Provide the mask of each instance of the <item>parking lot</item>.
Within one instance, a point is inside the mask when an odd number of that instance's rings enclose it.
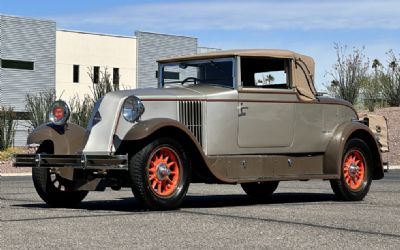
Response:
[[[386,174],[385,179],[373,182],[370,192],[363,202],[338,202],[330,189],[329,182],[319,181],[297,182],[281,182],[276,193],[271,198],[260,203],[256,203],[246,197],[239,185],[216,185],[192,184],[182,208],[176,211],[162,212],[148,212],[140,210],[129,188],[119,191],[91,192],[79,208],[73,209],[49,208],[41,201],[35,191],[30,177],[1,177],[0,193],[1,209],[1,227],[0,249],[39,249],[43,248],[64,249],[153,249],[161,247],[167,249],[197,249],[201,248],[240,249],[296,249],[300,248],[351,249],[399,249],[400,243],[400,170],[393,170]]]

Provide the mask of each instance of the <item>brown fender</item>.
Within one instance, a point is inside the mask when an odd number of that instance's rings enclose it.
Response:
[[[324,174],[333,174],[340,178],[340,171],[342,162],[343,152],[346,143],[349,139],[353,138],[357,138],[361,139],[366,142],[372,154],[373,166],[373,179],[380,179],[384,176],[382,160],[378,145],[373,134],[369,128],[365,125],[361,123],[357,122],[346,122],[337,127],[331,140],[328,145],[327,149],[324,156]]]
[[[60,127],[53,127],[50,125],[45,124],[38,127],[30,133],[27,140],[27,144],[40,144],[45,141],[52,141],[54,148],[54,154],[67,155],[76,154],[82,150],[86,141],[86,130],[78,125],[71,123],[67,123],[64,128]]]
[[[234,182],[219,174],[211,168],[207,160],[207,157],[204,153],[202,147],[189,129],[181,123],[175,120],[167,118],[155,118],[143,121],[140,121],[132,127],[122,140],[127,144],[131,141],[145,140],[148,138],[153,138],[157,136],[169,136],[173,138],[178,139],[191,154],[192,166],[193,170],[206,182],[231,183]]]

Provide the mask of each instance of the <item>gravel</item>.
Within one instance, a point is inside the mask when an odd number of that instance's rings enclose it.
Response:
[[[383,155],[383,161],[389,161],[390,165],[400,165],[400,107],[390,107],[388,108],[384,108],[376,109],[375,114],[382,115],[386,117],[388,121],[389,141],[389,146],[390,152]],[[31,172],[31,168],[13,168],[11,159],[6,161],[0,161],[0,173],[24,173]]]

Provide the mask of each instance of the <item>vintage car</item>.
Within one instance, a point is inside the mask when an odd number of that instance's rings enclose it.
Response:
[[[50,121],[34,130],[29,136],[27,143],[39,145],[36,154],[15,155],[15,167],[32,167],[32,175],[35,188],[42,199],[51,206],[73,206],[82,201],[89,191],[102,191],[109,187],[115,190],[125,187],[131,187],[135,197],[145,209],[162,210],[179,208],[191,182],[230,184],[239,184],[250,197],[259,198],[266,197],[275,191],[280,181],[320,179],[329,180],[333,191],[340,200],[353,201],[362,200],[368,192],[372,181],[383,178],[384,174],[379,144],[366,119],[361,120],[349,102],[322,96],[316,92],[314,85],[314,61],[310,57],[285,50],[262,50],[223,51],[162,59],[158,61],[158,88],[138,89],[110,92],[96,103],[87,129],[68,122],[69,109],[64,101],[56,101],[50,110]]]

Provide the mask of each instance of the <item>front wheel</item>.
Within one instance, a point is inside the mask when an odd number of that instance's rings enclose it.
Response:
[[[160,138],[153,141],[132,156],[130,160],[129,171],[132,184],[132,190],[135,197],[144,208],[155,210],[166,210],[177,209],[185,196],[189,186],[190,168],[188,157],[184,149],[180,143],[170,138]]]
[[[85,198],[89,191],[74,191],[74,181],[69,180],[62,177],[56,173],[51,173],[49,168],[32,168],[32,177],[35,189],[39,195],[49,206],[54,207],[73,207],[77,205]]]
[[[347,142],[344,149],[340,173],[340,179],[336,180],[331,180],[330,183],[333,190],[338,199],[346,201],[360,201],[367,195],[372,181],[372,162],[371,151],[365,142],[357,138],[353,138]]]

